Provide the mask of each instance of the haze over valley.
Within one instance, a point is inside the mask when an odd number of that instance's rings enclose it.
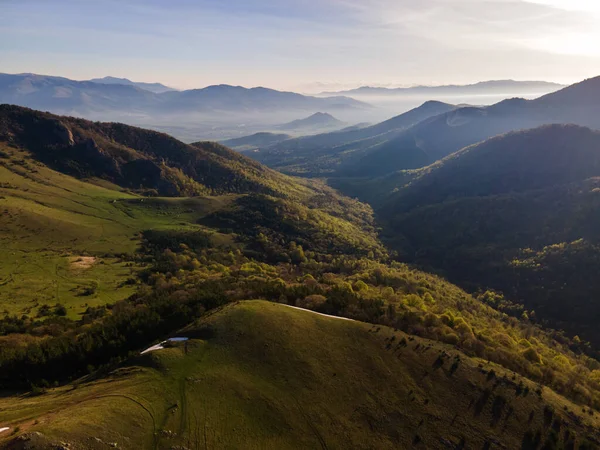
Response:
[[[28,74],[0,74],[0,102],[24,106],[60,114],[78,116],[93,120],[119,121],[167,132],[188,142],[199,140],[221,140],[244,136],[258,132],[285,130],[287,124],[320,113],[331,115],[340,122],[320,123],[287,129],[296,135],[311,134],[343,128],[343,126],[378,122],[416,107],[426,101],[433,99],[457,104],[488,105],[509,98],[518,97],[533,98],[558,89],[562,85],[540,82],[521,82],[484,83],[473,86],[441,86],[437,88],[416,88],[382,93],[378,89],[374,94],[368,89],[312,96],[260,87],[246,88],[238,86],[218,85],[179,91],[159,83],[140,83],[123,78],[111,77],[98,78],[87,81],[77,81],[62,77]]]

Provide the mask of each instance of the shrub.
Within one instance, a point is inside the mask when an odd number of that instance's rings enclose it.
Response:
[[[54,309],[54,314],[58,316],[63,316],[63,317],[67,315],[67,310],[65,306],[61,304],[56,304],[55,308]]]
[[[460,341],[459,336],[453,333],[443,334],[441,340],[446,343],[449,344],[453,345],[457,345]]]
[[[410,294],[404,298],[405,301],[408,306],[415,308],[421,308],[423,305],[423,299],[417,295],[415,294]]]
[[[355,292],[367,291],[369,288],[367,284],[363,281],[361,280],[354,282],[353,288]]]
[[[532,348],[528,348],[522,352],[523,357],[529,361],[535,363],[541,364],[542,361],[540,356],[536,351],[536,350]]]
[[[493,340],[500,345],[509,349],[513,349],[516,348],[517,344],[512,337],[505,333],[497,333],[493,336]]]

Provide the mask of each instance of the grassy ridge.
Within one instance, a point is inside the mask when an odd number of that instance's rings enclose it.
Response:
[[[581,409],[545,389],[536,393],[537,386],[498,367],[466,357],[449,346],[409,336],[389,328],[330,318],[266,302],[252,301],[226,306],[178,333],[192,338],[186,349],[180,345],[140,357],[130,366],[121,368],[104,380],[81,382],[76,389],[62,387],[39,397],[25,398],[13,408],[1,408],[14,399],[0,398],[0,423],[42,433],[46,442],[63,441],[96,449],[113,442],[120,448],[247,448],[417,448],[440,449],[462,445],[466,448],[493,448],[500,441],[508,448],[535,448],[528,442],[583,449],[586,438],[596,439],[584,427],[598,425],[598,417],[582,414]]]

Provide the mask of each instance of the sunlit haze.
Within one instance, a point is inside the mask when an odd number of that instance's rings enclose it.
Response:
[[[142,81],[158,81],[177,88],[201,87],[212,84],[258,85],[309,92],[355,87],[360,85],[399,86],[421,84],[467,83],[490,79],[535,79],[568,83],[596,75],[600,70],[600,2],[593,0],[344,0],[169,0],[108,0],[104,1],[72,0],[3,0],[0,4],[0,71],[11,73],[30,72],[82,79],[110,75]]]

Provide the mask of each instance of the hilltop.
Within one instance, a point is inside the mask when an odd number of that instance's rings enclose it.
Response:
[[[214,447],[253,448],[422,448],[433,449],[460,448],[535,448],[542,445],[584,449],[593,448],[597,439],[597,417],[581,413],[577,406],[495,365],[473,360],[452,347],[383,327],[319,316],[268,302],[252,301],[230,305],[177,332],[190,338],[189,342],[136,358],[104,378],[78,381],[76,390],[68,387],[51,390],[39,397],[26,398],[13,407],[11,398],[2,398],[0,420],[25,432],[23,441],[5,438],[3,448],[18,449],[27,442],[38,450],[60,442],[76,447],[103,448],[109,444],[121,448],[182,448]]]
[[[296,131],[306,129],[340,128],[344,127],[346,124],[327,113],[318,112],[304,119],[300,119],[284,124],[278,126],[279,129],[289,131]]]

